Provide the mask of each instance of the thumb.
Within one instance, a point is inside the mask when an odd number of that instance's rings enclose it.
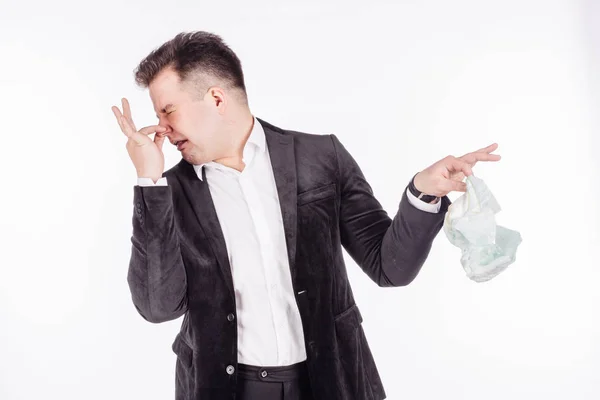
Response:
[[[158,148],[158,149],[162,151],[163,146],[166,136],[160,133],[156,133],[154,137],[154,142]]]

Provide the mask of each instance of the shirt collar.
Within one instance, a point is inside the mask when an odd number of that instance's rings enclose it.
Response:
[[[250,146],[255,146],[258,152],[263,153],[266,149],[266,141],[264,129],[256,117],[254,117],[252,130],[244,147],[244,154],[247,153],[246,149]],[[194,164],[193,167],[196,173],[200,180],[203,180],[202,175],[202,170],[205,165],[218,164],[213,161],[199,164]]]

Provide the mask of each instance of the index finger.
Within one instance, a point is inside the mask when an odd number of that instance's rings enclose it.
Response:
[[[494,151],[498,148],[498,144],[496,143],[494,143],[488,146],[472,152],[464,154],[462,157],[477,153],[486,153],[488,154]]]
[[[491,154],[484,152],[473,152],[475,153],[470,153],[465,155],[461,157],[460,158],[470,164],[473,165],[477,162],[482,161],[499,161],[501,158],[501,156],[496,154]]]
[[[498,148],[498,144],[497,143],[493,143],[493,144],[475,151],[477,153],[482,153],[480,152],[486,153],[490,153],[494,151]]]

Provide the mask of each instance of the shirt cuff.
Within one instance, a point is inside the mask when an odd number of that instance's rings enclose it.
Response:
[[[137,181],[137,185],[140,186],[167,186],[167,178],[165,177],[161,177],[155,184],[151,178],[139,177],[138,177]]]
[[[406,193],[409,201],[414,207],[422,211],[432,213],[439,213],[442,203],[441,198],[437,203],[433,204],[427,203],[419,199],[414,195],[407,189]]]

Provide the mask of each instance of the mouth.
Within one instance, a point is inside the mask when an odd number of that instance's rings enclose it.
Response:
[[[187,141],[188,140],[178,140],[180,141],[175,141],[173,144],[176,146],[178,151],[181,151],[183,147]]]

